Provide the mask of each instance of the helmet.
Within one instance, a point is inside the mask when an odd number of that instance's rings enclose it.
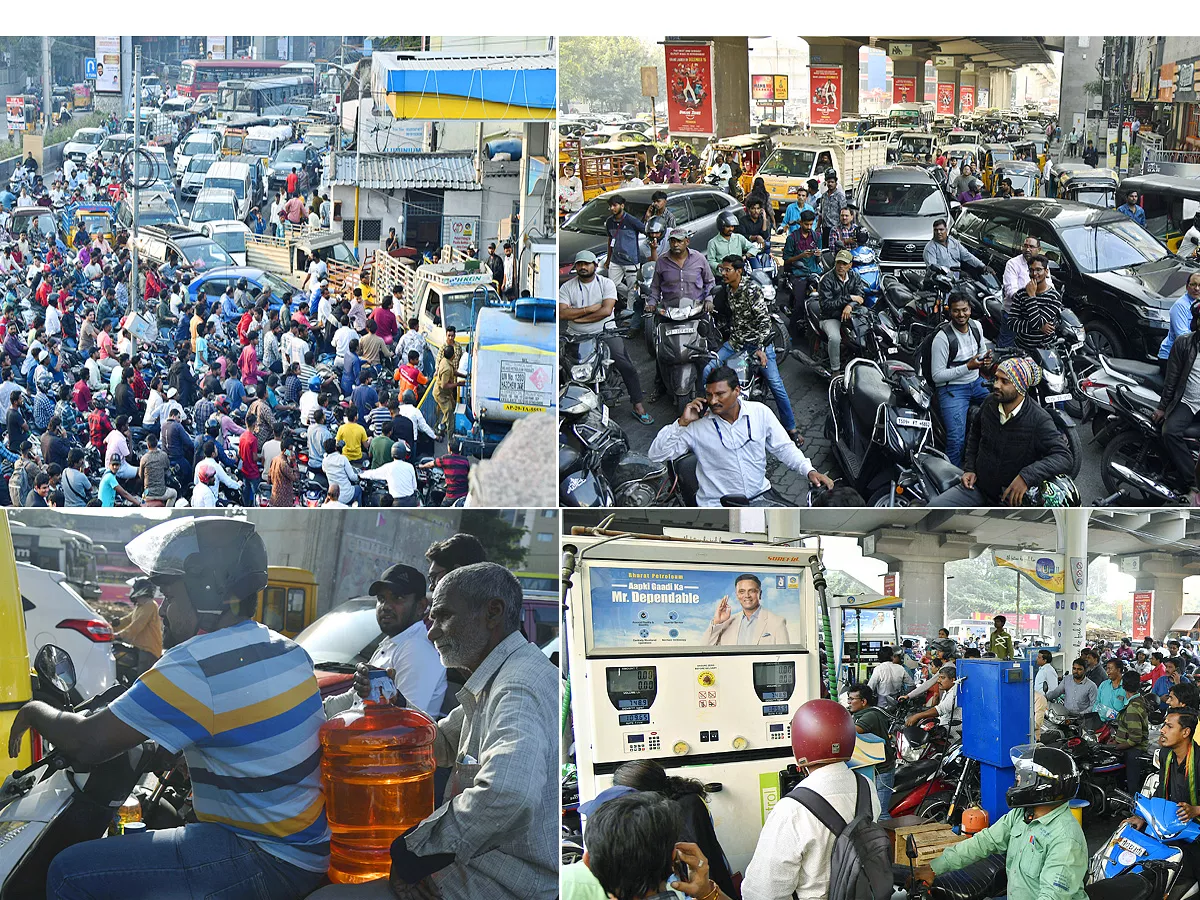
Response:
[[[237,288],[241,290],[246,290],[248,287],[248,281],[244,276],[238,280],[237,284]]]
[[[731,211],[726,211],[719,214],[717,222],[718,228],[731,227],[736,228],[739,223],[737,215]]]
[[[968,184],[970,192],[978,192],[982,189],[983,185],[982,181],[977,178],[972,178]]]
[[[196,475],[200,482],[208,485],[212,485],[216,479],[215,469],[210,466],[206,466],[197,468]]]
[[[407,451],[406,445],[401,441],[396,441],[392,446],[390,451],[392,459],[397,460],[403,459]]]
[[[220,420],[217,416],[214,415],[209,418],[206,423],[205,428],[207,434],[214,436],[220,432],[221,425]]]
[[[825,172],[824,176],[826,181],[831,180],[829,179],[837,180],[838,176],[837,172],[834,168],[830,167]]]
[[[1016,782],[1006,793],[1006,802],[1010,808],[1025,808],[1065,802],[1073,798],[1078,790],[1080,778],[1078,769],[1072,757],[1060,749],[1033,744],[1013,746],[1010,753],[1015,769]]]
[[[630,164],[626,164],[622,169],[622,174],[628,177],[632,177],[636,174],[636,169],[634,165]]]
[[[646,223],[645,230],[648,235],[655,232],[661,234],[665,234],[667,229],[666,219],[661,216],[654,216]]]
[[[137,578],[128,579],[126,583],[130,586],[130,599],[141,596],[153,596],[157,589],[152,580],[146,577],[135,577]]]
[[[1026,493],[1022,505],[1040,507],[1079,507],[1083,505],[1077,486],[1071,478],[1065,474],[1056,476],[1031,486]]]
[[[315,392],[320,390],[321,384],[321,378],[317,373],[310,377],[308,384],[309,389]]]
[[[848,710],[836,701],[825,699],[815,699],[802,704],[794,715],[791,724],[791,745],[798,765],[802,766],[848,760],[853,756],[857,736],[855,726]]]
[[[264,543],[253,524],[242,520],[220,517],[190,517],[167,521],[144,532],[129,542],[125,549],[129,559],[157,584],[163,579],[182,578],[189,598],[197,613],[221,614],[231,600],[252,597],[267,584],[267,555]]]

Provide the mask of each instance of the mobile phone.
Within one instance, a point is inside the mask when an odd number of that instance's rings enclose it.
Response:
[[[689,881],[689,869],[686,863],[681,859],[676,859],[673,865],[673,869],[674,873],[679,880],[685,882]]]

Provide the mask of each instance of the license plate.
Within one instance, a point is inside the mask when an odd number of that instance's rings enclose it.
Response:
[[[692,333],[695,333],[695,326],[691,325],[681,325],[667,328],[665,333],[669,336]]]
[[[1062,394],[1058,394],[1050,395],[1045,398],[1045,403],[1050,404],[1067,401],[1071,400],[1073,395],[1070,393],[1066,393]]]
[[[1147,849],[1124,837],[1117,837],[1116,845],[1122,849],[1133,853],[1138,856],[1147,854]]]
[[[932,427],[929,420],[904,417],[897,417],[897,425],[903,427],[907,427],[927,429]]]

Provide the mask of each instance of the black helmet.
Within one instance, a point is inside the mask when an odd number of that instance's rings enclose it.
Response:
[[[633,177],[636,173],[636,167],[631,164],[627,164],[623,166],[622,172],[625,176],[629,177]]]
[[[1080,776],[1074,760],[1065,751],[1032,743],[1012,747],[1010,757],[1014,763],[1016,782],[1006,793],[1006,802],[1010,808],[1030,808],[1038,806],[1062,803],[1074,798],[1079,786]]]
[[[231,601],[254,597],[267,583],[267,555],[264,543],[253,524],[243,520],[220,517],[188,517],[164,522],[135,537],[125,548],[129,559],[157,584],[177,578],[182,578],[193,607],[198,614],[222,614]]]
[[[740,223],[736,214],[730,211],[725,211],[720,214],[717,221],[718,229],[726,227],[732,227],[737,228]]]
[[[144,577],[136,577],[126,581],[130,588],[129,596],[131,600],[140,596],[148,596],[152,597],[155,595],[157,588],[150,578]]]
[[[237,288],[245,291],[248,287],[248,282],[247,278],[243,277],[238,280],[237,284]]]
[[[838,179],[838,174],[834,168],[830,167],[825,172],[825,179],[826,181]]]
[[[645,230],[648,235],[655,232],[660,234],[665,234],[667,229],[667,223],[665,217],[659,216],[654,216],[646,223]]]
[[[1063,474],[1030,486],[1025,495],[1022,505],[1027,506],[1055,508],[1068,507],[1082,507],[1082,500],[1077,487],[1072,478]]]
[[[395,441],[392,446],[390,452],[393,460],[399,460],[403,459],[407,452],[407,448],[404,442],[400,441]]]

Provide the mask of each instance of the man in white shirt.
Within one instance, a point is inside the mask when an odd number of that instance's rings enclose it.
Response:
[[[417,507],[421,505],[417,490],[417,485],[414,467],[403,458],[407,449],[403,442],[397,442],[392,445],[391,451],[392,461],[378,468],[361,472],[361,478],[386,482],[394,506]]]
[[[895,659],[902,656],[902,653],[886,646],[881,652],[881,662],[873,669],[867,685],[875,691],[878,697],[878,705],[882,708],[888,710],[892,709],[900,695],[913,687],[913,680],[907,669]]]
[[[563,174],[558,183],[559,207],[569,216],[579,211],[582,207],[584,200],[582,180],[576,175],[576,165],[572,162],[567,162],[563,168]]]
[[[1041,253],[1040,242],[1036,236],[1026,236],[1022,243],[1022,252],[1009,260],[1005,267],[1002,284],[1002,298],[1004,313],[1001,331],[997,342],[999,346],[1013,346],[1013,337],[1007,321],[1013,297],[1019,292],[1024,292],[1031,280],[1029,265],[1034,256]],[[1047,284],[1052,284],[1048,273],[1046,279]]]
[[[61,324],[61,314],[58,308],[58,299],[57,295],[51,295],[48,299],[48,304],[45,311],[45,326],[47,337],[56,337],[60,335],[62,331]]]
[[[216,471],[211,467],[204,467],[202,472],[198,472],[198,477],[194,486],[191,502],[192,508],[215,508],[217,503]]]
[[[293,321],[290,326],[289,332],[285,334],[281,343],[281,351],[285,367],[290,368],[292,364],[304,364],[306,355],[310,348],[308,343],[299,337],[301,324]]]
[[[1057,687],[1059,679],[1057,671],[1053,668],[1051,650],[1039,650],[1037,654],[1037,670],[1034,683],[1035,692],[1046,694],[1053,690]]]
[[[356,689],[326,698],[323,703],[326,714],[330,716],[360,703],[369,686],[369,668],[394,670],[393,682],[409,706],[426,712],[436,721],[440,716],[447,689],[446,670],[429,638],[422,618],[426,597],[426,578],[417,569],[404,564],[390,566],[370,587],[369,593],[376,598],[376,619],[384,637],[367,664],[359,664],[355,680]]]
[[[397,414],[406,417],[414,424],[414,434],[422,433],[436,441],[437,437],[436,432],[428,423],[416,403],[418,398],[413,390],[406,390],[402,397],[402,401],[396,410]]]
[[[791,743],[797,762],[805,776],[793,791],[778,800],[766,818],[742,884],[742,900],[825,900],[829,894],[832,855],[836,836],[812,811],[824,802],[846,823],[863,813],[876,820],[880,813],[879,797],[868,780],[846,766],[854,751],[857,733],[850,713],[833,700],[806,701],[796,712],[791,723]]]
[[[339,369],[344,368],[346,352],[351,341],[357,338],[357,334],[350,324],[347,316],[343,316],[333,336],[332,342],[335,352],[334,366]]]
[[[699,487],[696,498],[697,506],[720,507],[722,496],[737,495],[754,498],[770,490],[771,486],[766,476],[766,454],[768,450],[785,465],[806,477],[811,484],[832,488],[833,481],[814,469],[771,410],[762,403],[743,400],[738,375],[726,365],[711,371],[706,381],[706,400],[698,399],[689,403],[678,420],[665,426],[655,438],[648,452],[650,458],[660,462],[679,458],[689,451],[696,455]]]
[[[319,394],[310,387],[306,387],[306,389],[301,395],[298,402],[301,424],[306,425],[312,424],[313,416],[319,405]]]
[[[955,715],[957,707],[956,699],[957,691],[955,666],[948,665],[942,667],[938,673],[937,679],[942,692],[939,702],[935,705],[908,716],[905,721],[906,726],[911,726],[924,719],[936,716],[940,725],[949,727],[952,723],[956,725],[961,723],[961,715]]]

